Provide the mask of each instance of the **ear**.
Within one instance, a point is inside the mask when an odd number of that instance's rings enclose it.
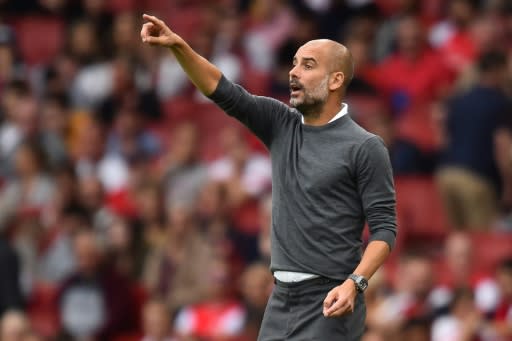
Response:
[[[335,91],[342,87],[344,82],[345,77],[343,72],[339,71],[333,73],[329,82],[329,90],[334,91]]]

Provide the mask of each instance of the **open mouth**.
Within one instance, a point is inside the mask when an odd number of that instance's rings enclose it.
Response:
[[[303,87],[296,83],[291,83],[290,86],[290,94],[293,96],[297,96],[300,91],[302,91]]]

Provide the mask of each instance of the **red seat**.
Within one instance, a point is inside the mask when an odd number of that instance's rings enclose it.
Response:
[[[265,96],[263,95],[268,95],[270,82],[270,76],[266,73],[255,70],[248,67],[244,67],[243,72],[243,76],[242,83],[244,87],[247,91],[256,95]]]
[[[430,115],[430,113],[426,112],[410,110],[409,112],[405,113],[398,121],[396,126],[398,135],[402,138],[410,141],[420,148],[427,151],[435,150],[438,146],[438,138],[439,132],[435,129],[437,129],[435,122]]]
[[[32,326],[36,332],[46,337],[54,337],[58,332],[60,323],[58,309],[58,291],[57,287],[51,284],[43,283],[35,283],[28,302],[27,309],[27,313],[31,322]]]
[[[137,6],[136,1],[134,0],[110,0],[108,3],[109,10],[115,13],[118,13],[128,11],[132,11],[136,10]]]
[[[192,3],[182,7],[178,9],[168,11],[163,19],[170,24],[173,30],[174,31],[185,39],[188,40],[192,39],[196,33],[200,31],[204,22],[203,14],[204,14],[203,8]]]
[[[403,233],[406,240],[437,241],[442,240],[446,235],[448,231],[447,222],[438,191],[433,179],[429,177],[397,177],[395,180],[397,203],[397,213],[399,225],[399,233]]]
[[[492,273],[502,260],[512,257],[512,234],[508,233],[488,232],[473,232],[471,235],[473,250],[474,268],[485,273]]]
[[[14,24],[18,40],[18,44],[23,60],[30,65],[37,65],[50,63],[57,55],[63,45],[64,39],[64,25],[63,21],[57,18],[52,18],[33,16],[27,16],[17,20]]]

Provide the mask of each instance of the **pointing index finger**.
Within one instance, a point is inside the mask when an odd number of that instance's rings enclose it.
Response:
[[[162,21],[159,19],[157,17],[146,14],[143,14],[143,18],[154,24],[158,26],[162,26]]]

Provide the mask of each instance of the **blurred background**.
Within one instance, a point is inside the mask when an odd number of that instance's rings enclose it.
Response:
[[[22,0],[0,0],[0,341],[76,340],[81,341],[254,341],[274,281],[268,270],[271,193],[270,159],[261,143],[194,89],[169,51],[143,46],[140,41],[141,12],[160,16],[201,54],[218,65],[227,77],[255,93],[289,101],[288,73],[295,50],[309,39],[321,37],[340,41],[352,51],[357,71],[346,98],[351,116],[365,128],[381,136],[388,146],[395,174],[399,231],[397,245],[386,265],[372,278],[367,294],[367,331],[363,341],[471,341],[511,341],[512,333],[512,2],[508,0],[244,0]]]

